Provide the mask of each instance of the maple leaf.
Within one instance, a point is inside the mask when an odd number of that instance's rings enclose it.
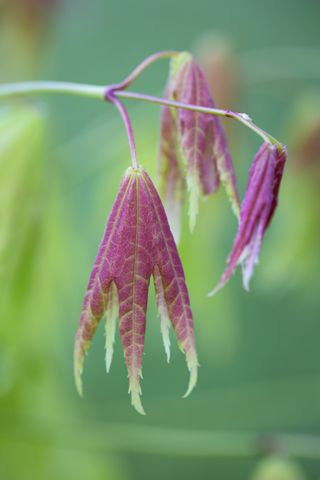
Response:
[[[160,145],[158,159],[158,172],[161,180],[160,191],[166,211],[170,227],[174,235],[175,241],[178,242],[180,237],[180,223],[182,206],[183,206],[185,186],[185,173],[180,156],[178,141],[178,130],[177,125],[176,112],[165,105],[161,111],[161,126]],[[169,98],[170,87],[169,83],[164,97]]]
[[[279,149],[274,145],[264,142],[256,154],[249,173],[249,177],[244,199],[241,206],[239,227],[228,259],[227,266],[217,286],[209,295],[213,295],[215,293],[226,284],[239,263],[242,267],[243,284],[245,289],[249,291],[249,282],[252,276],[255,265],[258,261],[261,245],[265,231],[269,225],[275,211],[278,201],[279,190],[287,154],[285,147]]]
[[[206,196],[214,193],[222,182],[230,199],[235,215],[239,215],[240,204],[235,174],[231,157],[229,153],[225,136],[219,119],[215,116],[186,109],[179,109],[178,113],[172,112],[166,106],[163,110],[161,125],[160,158],[167,160],[167,164],[176,172],[177,171],[175,159],[181,154],[184,160],[187,184],[189,192],[189,219],[191,231],[194,227],[198,210],[198,200],[200,193]],[[208,108],[214,108],[214,102],[212,98],[204,75],[199,65],[188,52],[183,52],[172,59],[169,79],[164,97],[186,104],[190,104]],[[171,188],[181,189],[181,182],[171,182]],[[170,177],[166,174],[163,179],[165,184],[170,185]],[[179,172],[180,176],[185,173],[180,168]]]
[[[190,375],[189,385],[186,395],[190,393],[196,382],[198,361],[195,346],[193,319],[183,269],[161,200],[147,173],[140,167],[127,170],[108,221],[105,233],[90,277],[81,315],[79,328],[76,335],[74,361],[76,385],[80,395],[82,391],[81,375],[83,368],[83,360],[101,318],[106,315],[107,345],[107,369],[110,369],[117,309],[119,317],[119,328],[129,379],[129,389],[133,405],[140,414],[144,413],[140,398],[140,382],[146,323],[147,302],[150,279],[153,274],[157,296],[157,301],[161,318],[160,322],[167,356],[169,355],[168,322],[172,324],[181,350],[185,353]]]

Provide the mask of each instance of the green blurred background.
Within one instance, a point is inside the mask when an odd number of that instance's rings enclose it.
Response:
[[[171,364],[165,362],[152,286],[150,293],[142,388],[146,417],[139,416],[130,406],[125,368],[119,338],[116,343],[115,356],[110,375],[105,375],[103,326],[98,332],[86,361],[83,400],[76,395],[72,369],[73,342],[87,280],[121,176],[129,164],[129,151],[121,120],[112,106],[93,100],[53,96],[2,102],[0,111],[0,480],[58,479],[127,480],[145,479],[294,480],[320,479],[320,376],[319,353],[320,323],[319,279],[320,189],[320,3],[315,0],[271,0],[267,3],[248,0],[147,1],[111,0],[1,0],[0,5],[0,82],[39,79],[63,80],[101,84],[119,81],[146,56],[161,49],[194,50],[203,64],[218,105],[247,112],[261,126],[288,145],[289,155],[278,212],[266,237],[250,294],[243,292],[239,272],[217,296],[208,300],[206,293],[213,288],[223,270],[237,225],[222,191],[202,204],[195,233],[189,235],[185,211],[180,250],[191,296],[201,368],[198,385],[190,397],[182,400],[188,376],[183,357],[173,342]],[[159,107],[126,102],[134,125],[140,162],[156,180],[157,145],[159,134]],[[243,195],[249,165],[260,140],[240,125],[230,123],[225,124]],[[166,60],[149,68],[132,89],[161,96],[168,69]]]

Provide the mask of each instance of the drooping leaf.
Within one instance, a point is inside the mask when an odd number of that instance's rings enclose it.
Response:
[[[161,182],[160,187],[160,191],[168,218],[169,224],[174,235],[175,241],[178,242],[180,237],[180,230],[181,212],[184,198],[185,182],[185,175],[184,168],[181,162],[178,141],[177,115],[173,110],[166,106],[162,108],[161,117],[161,126],[160,145],[158,159],[158,171]],[[169,98],[170,86],[169,84],[165,94],[165,98]]]
[[[238,218],[240,204],[235,173],[223,130],[218,117],[208,114],[181,108],[177,112],[165,106],[162,111],[161,122],[159,169],[161,180],[161,193],[168,211],[170,223],[174,228],[175,237],[179,238],[176,233],[183,201],[185,185],[185,176],[189,194],[189,220],[191,231],[194,227],[198,211],[199,195],[205,196],[213,194],[219,186],[221,180],[231,201],[232,207]],[[164,95],[167,99],[208,108],[215,108],[204,74],[189,52],[183,52],[172,58],[169,77]]]
[[[245,195],[241,207],[239,228],[233,244],[232,250],[228,259],[227,266],[217,286],[209,295],[212,295],[225,285],[235,270],[238,264],[242,264],[243,284],[245,289],[249,290],[249,282],[259,257],[260,250],[265,231],[269,225],[277,205],[280,185],[287,154],[284,147],[280,150],[275,146],[267,143],[263,143],[256,155],[249,173],[249,177]]]
[[[190,205],[189,209],[191,230],[194,226],[198,208],[198,197],[200,192],[204,195],[213,194],[217,189],[221,180],[229,196],[236,216],[239,212],[239,198],[234,170],[230,154],[228,150],[225,136],[218,117],[204,113],[183,109],[179,109],[179,129],[181,145],[181,150],[185,158],[187,169],[187,182],[190,195]],[[179,102],[210,108],[214,108],[214,102],[212,98],[204,75],[200,67],[190,54],[184,53],[182,58],[174,58],[172,62],[177,64],[171,68],[175,73],[175,84],[172,90],[172,97]]]
[[[84,302],[75,344],[75,375],[78,392],[82,392],[81,377],[84,357],[101,318],[105,313],[107,325],[111,317],[108,306],[111,285],[115,285],[119,302],[119,327],[129,379],[129,389],[133,405],[139,413],[144,413],[140,398],[140,382],[145,331],[148,290],[151,274],[155,277],[157,296],[161,317],[167,314],[173,326],[180,347],[186,356],[187,364],[190,371],[189,393],[195,384],[197,373],[197,358],[195,346],[192,314],[182,266],[163,206],[153,184],[145,171],[141,168],[135,169],[130,168],[126,173],[109,219],[104,237],[93,268]],[[166,350],[168,354],[168,344],[165,332]],[[162,327],[162,332],[168,327]]]
[[[154,212],[155,231],[159,231],[157,249],[157,259],[156,264],[162,277],[163,291],[163,296],[166,303],[166,307],[177,338],[178,343],[181,349],[185,354],[190,376],[189,385],[185,397],[189,394],[196,384],[198,363],[195,345],[193,320],[189,297],[184,275],[182,264],[172,235],[170,230],[164,209],[159,196],[148,175],[144,171],[143,176],[149,193],[150,203],[153,206]]]

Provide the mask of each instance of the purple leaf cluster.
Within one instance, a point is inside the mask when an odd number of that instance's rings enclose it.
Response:
[[[190,227],[194,229],[198,208],[198,198],[200,194],[206,196],[214,193],[222,182],[230,198],[234,211],[238,217],[240,203],[232,160],[227,145],[225,135],[218,117],[186,109],[179,109],[177,114],[168,107],[162,109],[159,169],[162,180],[162,192],[167,210],[176,212],[176,222],[178,225],[186,178],[190,199],[189,209]],[[190,104],[214,109],[214,104],[204,74],[197,63],[189,53],[182,53],[173,59],[169,78],[165,94],[167,98],[186,104]]]
[[[145,170],[137,166],[132,129],[126,110],[116,101],[127,126],[134,166],[128,169],[124,177],[107,223],[107,227],[94,264],[85,296],[75,343],[74,365],[77,390],[82,394],[82,375],[84,358],[101,319],[105,317],[106,345],[106,367],[109,372],[112,359],[117,321],[129,378],[129,388],[132,404],[140,414],[145,414],[140,399],[141,392],[140,383],[146,326],[146,318],[149,284],[153,276],[160,321],[160,327],[168,362],[170,357],[170,345],[169,330],[172,325],[179,346],[185,355],[190,376],[187,396],[196,384],[198,363],[195,343],[193,319],[183,269],[174,238],[179,239],[181,210],[187,188],[189,192],[189,217],[191,230],[195,225],[199,197],[213,194],[222,183],[230,199],[234,212],[239,220],[238,230],[224,272],[211,296],[226,284],[238,265],[242,267],[243,285],[247,290],[257,262],[265,232],[271,221],[277,205],[280,185],[287,156],[286,149],[266,134],[261,136],[266,139],[255,156],[250,170],[245,194],[241,206],[234,169],[223,129],[217,116],[189,109],[190,105],[213,109],[214,105],[203,72],[189,53],[180,53],[173,58],[165,95],[167,99],[184,104],[185,108],[175,109],[163,106],[161,117],[161,136],[158,165],[161,181],[161,193],[167,213],[153,184]]]
[[[155,188],[146,172],[141,168],[129,168],[123,180],[107,224],[106,231],[99,249],[90,278],[82,309],[79,328],[76,335],[74,364],[76,382],[79,393],[83,392],[81,379],[84,358],[94,334],[102,317],[106,317],[106,354],[107,370],[109,370],[112,356],[116,317],[119,316],[119,328],[129,379],[129,389],[133,405],[139,413],[144,413],[140,398],[140,382],[146,325],[146,315],[149,283],[152,275],[154,279],[161,326],[166,353],[169,359],[169,344],[168,325],[172,325],[180,348],[185,354],[190,376],[188,395],[196,383],[198,362],[195,345],[193,319],[183,269],[162,203]]]
[[[161,195],[164,203],[170,226],[176,241],[178,241],[180,236],[180,230],[181,212],[183,205],[186,185],[184,168],[181,156],[178,135],[178,127],[175,116],[175,112],[168,107],[163,107],[161,113],[161,138],[158,165],[158,169],[161,183],[160,188]],[[170,96],[170,89],[168,88],[166,97]]]

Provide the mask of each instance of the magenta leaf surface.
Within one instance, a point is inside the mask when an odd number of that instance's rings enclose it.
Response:
[[[161,330],[163,335],[167,356],[169,351],[168,330],[168,319],[171,322],[180,347],[185,354],[188,367],[190,371],[190,379],[187,394],[191,391],[196,382],[198,361],[195,346],[193,321],[183,269],[164,209],[157,192],[146,172],[140,168],[129,168],[124,178],[108,221],[106,231],[97,256],[88,284],[75,343],[75,375],[78,392],[82,392],[81,378],[84,357],[101,318],[105,315],[107,328],[107,369],[110,366],[117,306],[119,304],[119,328],[129,379],[129,389],[133,405],[139,413],[144,413],[140,398],[140,382],[144,344],[148,291],[151,274],[154,278],[161,321]]]
[[[249,173],[249,177],[244,199],[241,206],[239,226],[227,264],[227,266],[217,286],[210,294],[211,296],[226,284],[239,263],[242,267],[243,283],[245,289],[249,291],[249,282],[252,276],[255,265],[258,261],[261,245],[265,231],[269,225],[275,211],[278,201],[278,195],[287,153],[284,147],[280,150],[274,145],[263,143],[256,155]]]
[[[179,109],[178,126],[180,135],[181,149],[184,156],[187,168],[187,182],[190,194],[190,227],[194,227],[198,206],[198,196],[200,192],[204,195],[209,195],[215,192],[221,180],[230,198],[234,211],[238,217],[239,211],[239,198],[233,165],[222,126],[218,117],[199,112],[183,109]],[[214,104],[204,75],[200,67],[190,54],[183,53],[178,59],[173,60],[177,65],[173,67],[175,83],[172,93],[173,99],[186,104],[192,104],[214,109]]]
[[[179,241],[180,233],[181,210],[183,205],[185,186],[185,176],[184,167],[181,162],[179,148],[179,143],[176,113],[173,109],[164,106],[161,112],[161,125],[160,146],[158,158],[158,172],[161,180],[160,191],[166,211],[171,229],[177,242]],[[170,98],[170,85],[168,85],[165,95],[166,98]]]

